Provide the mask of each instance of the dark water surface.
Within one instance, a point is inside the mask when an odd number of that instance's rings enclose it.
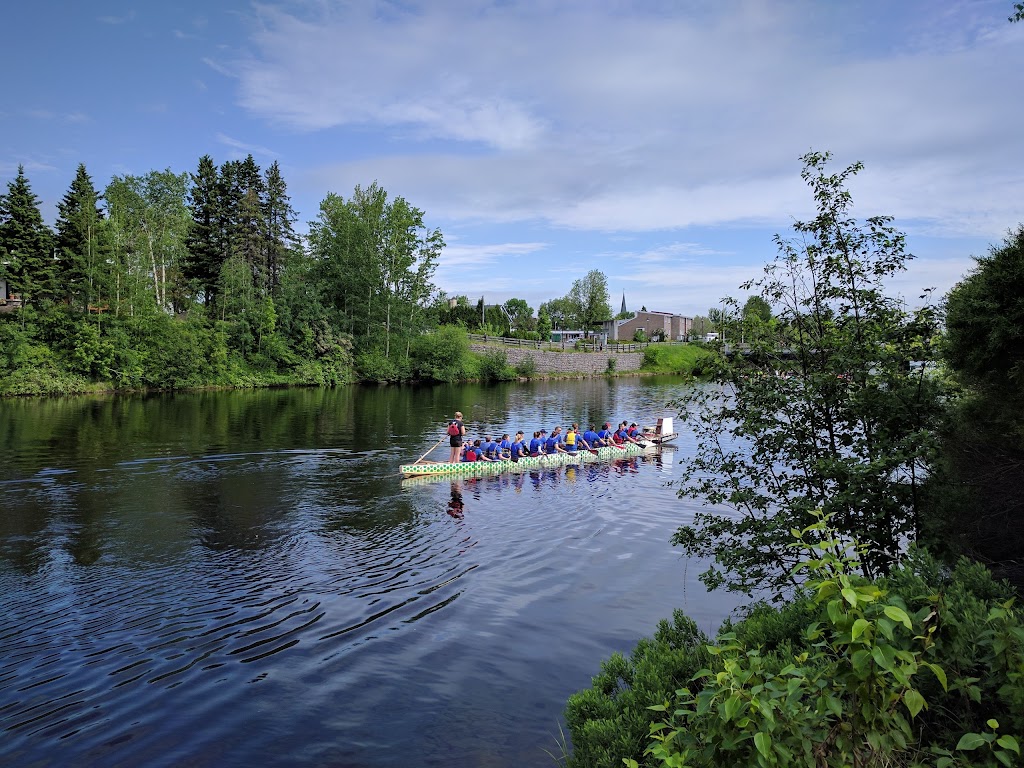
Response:
[[[588,682],[612,651],[625,652],[679,606],[710,633],[733,606],[732,598],[707,594],[696,579],[700,569],[668,544],[670,535],[696,508],[666,487],[693,446],[684,433],[675,452],[651,459],[451,483],[403,483],[396,466],[419,456],[442,436],[443,420],[461,408],[471,434],[622,418],[652,424],[682,385],[679,380],[638,378],[524,385],[196,393],[159,396],[0,401],[0,762],[7,765],[236,766],[555,766],[565,699]],[[453,493],[461,494],[461,516],[453,516]]]

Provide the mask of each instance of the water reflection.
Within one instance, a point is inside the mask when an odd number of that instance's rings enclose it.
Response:
[[[664,454],[485,477],[402,483],[396,468],[437,443],[447,414],[460,406],[474,430],[511,433],[524,424],[598,420],[613,413],[653,421],[678,381],[594,380],[531,385],[271,391],[0,402],[0,588],[6,610],[0,615],[0,762],[13,764],[260,765],[340,764],[370,766],[433,764],[456,766],[545,764],[566,695],[587,684],[601,659],[630,647],[681,602],[707,628],[729,610],[714,600],[687,599],[699,568],[687,569],[666,541],[691,511],[665,485],[676,459]]]

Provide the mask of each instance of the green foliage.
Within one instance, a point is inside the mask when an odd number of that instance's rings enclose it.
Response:
[[[616,371],[617,365],[617,360],[613,357],[609,357],[607,360],[606,369],[606,373],[612,374]]]
[[[375,350],[361,351],[356,355],[355,360],[356,371],[361,381],[374,381],[383,383],[400,381],[400,372],[393,362],[380,351]]]
[[[1024,389],[1021,385],[1024,370],[1024,226],[986,257],[978,260],[976,268],[949,293],[946,302],[946,336],[942,347],[948,366],[963,389],[960,397],[949,406],[941,436],[941,464],[928,480],[928,497],[932,502],[926,534],[933,545],[979,557],[1023,584],[1020,553],[1024,547],[1024,534],[1019,521],[1020,501],[1024,492]]]
[[[8,192],[0,197],[0,253],[3,257],[0,261],[0,268],[12,291],[20,296],[26,304],[38,304],[54,298],[56,291],[55,263],[52,257],[53,235],[44,223],[39,207],[40,201],[32,191],[23,167],[19,165],[17,177],[7,185]]]
[[[110,254],[108,233],[102,212],[97,205],[99,197],[83,163],[79,165],[69,190],[58,204],[57,235],[55,243],[59,259],[57,263],[57,279],[61,294],[72,305],[84,312],[91,303],[99,303],[100,297],[108,295],[106,260]]]
[[[453,326],[443,326],[434,333],[421,335],[412,341],[410,353],[413,376],[418,379],[443,382],[452,382],[467,378],[471,358],[466,330]]]
[[[641,328],[637,328],[634,333],[632,339],[633,342],[641,343],[645,343],[647,340],[647,336],[644,329]]]
[[[389,201],[387,193],[375,183],[366,189],[357,186],[350,200],[331,193],[322,203],[318,219],[310,224],[309,244],[314,261],[313,277],[321,290],[321,300],[334,311],[340,329],[352,335],[359,350],[373,348],[380,329],[384,331],[384,355],[393,367],[391,341],[416,339],[426,327],[428,302],[433,289],[431,281],[444,242],[440,231],[424,226],[424,213],[399,196]]]
[[[478,370],[480,378],[486,381],[506,381],[514,378],[514,371],[508,366],[507,354],[501,350],[494,350],[486,352],[481,355]]]
[[[609,768],[620,765],[622,755],[641,756],[647,743],[650,726],[658,716],[647,708],[650,703],[664,700],[708,663],[707,640],[689,617],[677,610],[673,614],[672,622],[661,620],[652,639],[641,639],[627,659],[617,653],[601,664],[601,672],[592,679],[592,686],[571,696],[568,701],[565,713],[574,748],[566,760],[566,768]]]
[[[709,368],[717,357],[713,352],[694,345],[672,345],[649,346],[644,349],[642,366],[644,370],[668,373],[680,373],[694,375],[700,375],[705,369]]]
[[[668,695],[647,699],[657,721],[648,726],[647,749],[635,748],[643,723],[631,708],[638,702],[626,694],[633,682],[624,674],[612,702],[601,698],[597,686],[572,697],[566,715],[576,753],[568,765],[774,766],[1017,765],[1024,727],[1024,625],[1012,603],[1010,586],[995,582],[985,568],[962,559],[952,571],[942,567],[926,553],[916,549],[888,578],[870,581],[858,576],[864,549],[846,542],[821,518],[796,534],[807,578],[796,601],[778,610],[760,604],[742,621],[725,623],[714,644],[705,648],[700,668]],[[599,750],[610,743],[621,748],[615,757]],[[622,666],[619,656],[606,664]]]
[[[574,281],[570,291],[566,298],[571,307],[579,328],[587,332],[595,330],[599,324],[612,318],[613,314],[611,309],[606,275],[599,270],[591,270],[584,278]]]
[[[536,375],[537,367],[535,359],[531,356],[527,356],[520,360],[515,366],[514,370],[516,377],[530,379]]]
[[[537,330],[540,340],[545,341],[550,340],[553,324],[551,317],[542,304],[538,312]]]
[[[1021,226],[1001,247],[992,249],[990,255],[977,259],[977,266],[968,276],[955,286],[946,299],[946,336],[944,346],[945,357],[952,368],[973,386],[1001,397],[1020,399],[1024,384],[1024,299],[1024,226]]]
[[[0,377],[0,395],[13,396],[67,395],[87,392],[94,388],[85,378],[61,370],[52,366],[47,365],[18,369]]]
[[[775,596],[789,588],[795,556],[784,547],[790,529],[806,527],[815,509],[824,509],[842,533],[864,540],[870,553],[860,561],[866,577],[884,574],[900,559],[906,539],[918,536],[923,505],[921,486],[935,457],[937,430],[944,394],[941,380],[910,361],[934,361],[937,314],[927,306],[909,313],[898,299],[887,296],[885,280],[905,268],[904,237],[882,216],[859,223],[848,214],[852,203],[844,183],[861,168],[856,164],[833,176],[824,172],[829,155],[807,154],[803,175],[819,208],[817,218],[794,225],[798,237],[792,241],[775,238],[780,253],[761,278],[742,287],[757,287],[766,304],[780,309],[775,331],[753,340],[750,354],[719,359],[712,372],[719,387],[690,390],[679,403],[681,419],[691,424],[699,442],[696,454],[684,471],[680,493],[732,511],[703,510],[673,538],[690,555],[715,561],[702,578],[710,586],[724,585],[747,594],[762,589]],[[728,323],[730,314],[722,311],[718,320]]]

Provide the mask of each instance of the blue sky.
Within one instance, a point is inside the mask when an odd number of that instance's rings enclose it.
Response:
[[[101,189],[114,174],[143,174],[153,169],[193,171],[203,153],[221,162],[251,153],[263,168],[278,160],[304,230],[328,191],[344,195],[375,181],[425,212],[427,225],[441,229],[447,242],[435,280],[442,290],[495,300],[523,297],[532,305],[566,294],[573,280],[596,268],[607,274],[614,309],[625,291],[628,308],[702,314],[752,276],[776,253],[771,238],[812,213],[811,197],[799,178],[801,155],[811,149],[832,151],[836,170],[856,160],[867,166],[851,186],[858,216],[892,214],[917,258],[893,289],[913,302],[925,286],[947,291],[987,249],[1024,221],[1024,24],[1008,24],[1011,0],[723,0],[527,0],[400,2],[299,0],[133,3],[36,0],[6,7],[0,56],[5,74],[0,114],[0,183],[6,184],[23,164],[49,222],[81,161]]]

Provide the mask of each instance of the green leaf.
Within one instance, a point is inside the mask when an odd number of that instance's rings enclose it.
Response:
[[[999,724],[997,720],[993,719],[988,719],[986,724],[990,729],[995,730],[999,729]]]
[[[724,703],[724,720],[727,722],[732,720],[741,707],[741,701],[738,694],[732,694]]]
[[[925,705],[924,697],[915,689],[908,689],[904,695],[904,702],[912,718],[917,716],[917,715]]]
[[[1002,750],[998,750],[993,753],[997,760],[1008,768],[1013,768],[1013,762],[1008,753]]]
[[[930,669],[943,687],[943,689],[948,691],[947,679],[945,671],[941,666],[931,663],[923,662],[922,665]]]
[[[896,606],[889,605],[884,607],[884,614],[893,620],[904,624],[907,629],[912,629],[911,621],[907,613],[902,609]]]
[[[957,744],[956,749],[962,751],[970,751],[978,748],[986,743],[986,741],[982,735],[975,733],[967,733],[962,736]]]
[[[853,625],[850,639],[855,640],[870,626],[870,622],[862,618],[856,620]]]
[[[1005,749],[1011,750],[1019,755],[1020,753],[1020,748],[1016,738],[1010,735],[1003,735],[998,738],[996,743]]]
[[[770,758],[772,741],[770,734],[760,731],[754,735],[755,745],[759,752],[767,759]]]
[[[847,587],[842,589],[841,593],[843,597],[850,605],[854,607],[857,605],[858,597],[857,592],[851,587]]]

